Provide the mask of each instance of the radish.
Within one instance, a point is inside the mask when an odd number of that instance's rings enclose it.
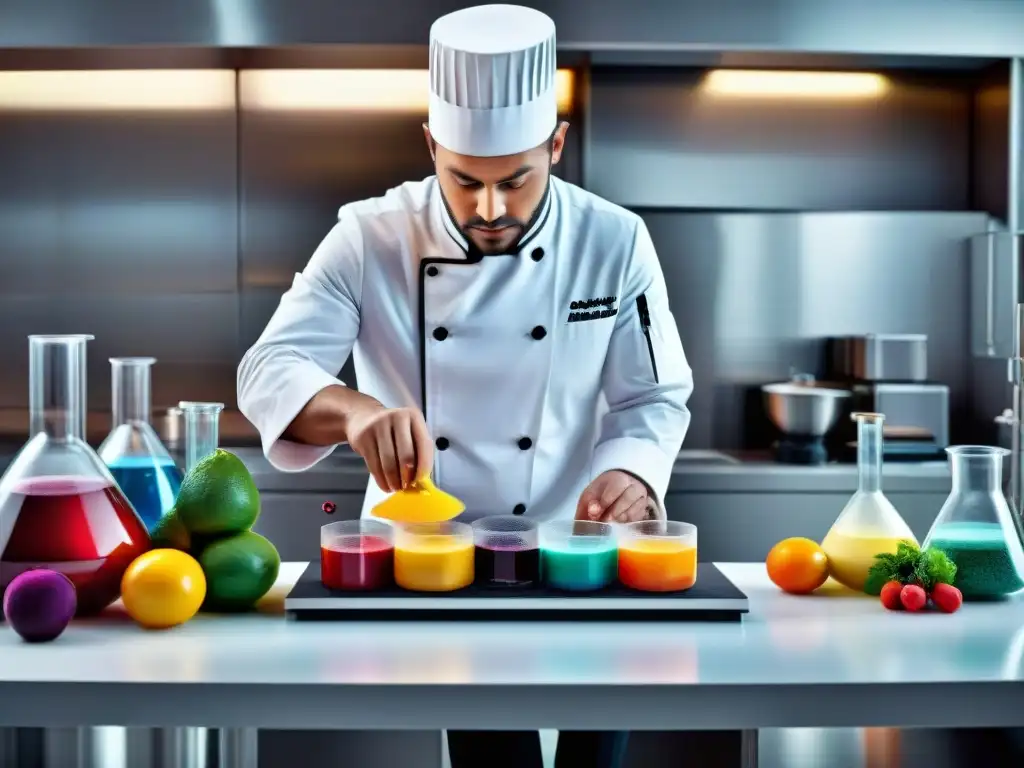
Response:
[[[919,611],[924,608],[927,602],[927,595],[923,587],[915,584],[910,584],[903,587],[900,593],[900,599],[903,606],[906,610],[913,612]]]
[[[931,598],[936,607],[941,611],[948,613],[953,613],[959,609],[963,600],[960,590],[950,584],[938,583],[934,587],[931,593]]]
[[[901,593],[903,586],[900,582],[894,580],[886,583],[882,588],[880,594],[881,602],[884,607],[889,610],[902,610]]]

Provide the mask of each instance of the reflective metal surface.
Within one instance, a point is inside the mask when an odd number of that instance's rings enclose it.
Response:
[[[966,364],[968,297],[965,286],[969,275],[966,237],[985,228],[985,213],[901,213],[713,214],[642,210],[659,253],[675,315],[695,378],[687,447],[726,449],[769,444],[772,435],[760,401],[760,385],[788,378],[791,369],[819,373],[825,361],[825,337],[876,332],[928,334],[930,378],[951,386],[952,442],[964,440],[970,435],[972,413],[1000,413],[1003,402],[974,403]]]
[[[237,254],[236,115],[233,104],[192,110],[23,110],[0,98],[0,283],[0,310],[5,326],[0,352],[6,362],[0,371],[0,407],[26,407],[27,333],[88,332],[98,337],[90,357],[89,398],[93,408],[110,404],[109,356],[144,354],[159,358],[153,374],[153,403],[166,406],[183,398],[215,399],[226,391],[233,393],[238,319]],[[195,77],[193,84],[221,86],[226,75],[229,95],[233,94],[233,74],[212,72]],[[144,81],[129,95],[144,96]]]
[[[892,53],[925,55],[1010,56],[1024,54],[1024,6],[1012,0],[832,0],[826,4],[799,0],[645,0],[642,4],[625,0],[589,0],[585,14],[571,0],[542,0],[529,4],[549,13],[558,25],[559,47],[578,50],[639,49],[695,49]],[[135,4],[109,0],[1,0],[0,5],[0,47],[151,45],[233,46],[350,43],[381,44],[421,44],[431,22],[441,14],[473,3],[443,0],[410,3],[406,0],[378,0],[372,3],[349,3],[332,0],[179,0],[173,3]]]
[[[971,87],[954,79],[890,74],[884,95],[857,98],[757,95],[728,96],[716,92],[701,69],[638,69],[595,67],[591,74],[589,115],[591,142],[588,146],[586,186],[594,192],[626,206],[744,210],[969,210]]]

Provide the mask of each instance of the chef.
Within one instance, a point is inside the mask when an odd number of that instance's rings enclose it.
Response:
[[[436,174],[341,208],[337,221],[285,295],[260,338],[245,355],[238,369],[238,406],[260,432],[267,459],[281,471],[306,471],[345,442],[364,459],[372,477],[362,508],[365,517],[379,501],[424,475],[466,503],[465,521],[488,515],[523,515],[541,521],[573,517],[622,522],[664,515],[662,500],[690,418],[686,405],[693,381],[670,308],[663,276],[649,233],[640,217],[551,175],[563,151],[568,124],[557,120],[555,26],[544,13],[513,5],[488,5],[457,11],[437,20],[430,30],[429,115],[424,131]],[[352,353],[359,390],[336,378]],[[491,734],[490,756],[514,753],[514,747],[495,746]],[[477,763],[459,763],[451,736],[453,768]]]

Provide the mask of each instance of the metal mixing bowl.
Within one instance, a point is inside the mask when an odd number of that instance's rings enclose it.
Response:
[[[761,388],[767,413],[772,422],[780,431],[789,436],[812,437],[823,437],[834,425],[841,414],[843,401],[851,396],[850,391],[821,385],[812,381],[793,381],[766,385]]]

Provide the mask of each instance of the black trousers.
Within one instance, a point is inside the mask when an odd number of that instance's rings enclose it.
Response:
[[[449,754],[452,768],[543,768],[539,734],[534,731],[456,731],[448,730]],[[629,732],[575,731],[559,731],[555,768],[620,768],[624,760]]]

